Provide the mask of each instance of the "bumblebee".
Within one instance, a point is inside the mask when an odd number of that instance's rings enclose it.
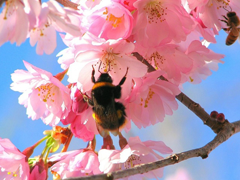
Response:
[[[126,120],[125,106],[121,103],[120,102],[116,102],[115,99],[119,99],[121,96],[121,85],[123,85],[126,79],[126,78],[128,71],[128,67],[124,76],[121,80],[117,86],[116,84],[116,86],[112,84],[113,81],[111,77],[108,73],[102,73],[98,70],[101,73],[96,82],[95,77],[95,71],[94,67],[93,67],[91,79],[94,84],[91,91],[91,97],[89,97],[85,95],[84,96],[85,101],[92,107],[93,113],[94,111],[93,116],[96,122],[98,130],[101,135],[101,136],[105,137],[108,135],[108,131],[112,132],[115,136],[119,134],[119,128],[123,126],[125,124]]]
[[[237,16],[236,12],[232,11],[229,11],[227,14],[227,18],[226,16],[222,16],[224,17],[224,20],[220,20],[226,23],[229,27],[227,28],[223,28],[223,30],[228,31],[229,31],[229,33],[226,39],[226,45],[232,45],[237,39],[239,37],[240,29],[238,26],[240,25],[240,21],[238,16]]]

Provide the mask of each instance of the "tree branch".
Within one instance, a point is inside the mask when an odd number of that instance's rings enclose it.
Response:
[[[234,134],[240,132],[240,121],[237,121],[233,123],[229,123],[228,121],[225,121],[222,126],[222,130],[217,134],[213,140],[204,146],[203,147],[187,151],[176,154],[174,154],[162,160],[146,164],[139,165],[129,169],[118,171],[112,173],[96,175],[93,176],[73,178],[69,178],[66,180],[96,180],[117,179],[126,177],[137,174],[141,174],[160,168],[175,164],[188,159],[196,157],[201,157],[204,159],[208,157],[208,156],[211,152],[213,150],[218,146],[227,140]]]

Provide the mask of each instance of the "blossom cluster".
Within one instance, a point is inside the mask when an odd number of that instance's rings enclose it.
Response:
[[[57,2],[52,0],[42,3],[38,0],[7,0],[0,15],[0,46],[7,41],[19,45],[29,37],[32,47],[37,43],[36,50],[38,54],[51,54],[57,45],[56,38],[56,31],[65,33],[61,37],[67,48],[58,53],[58,62],[64,71],[54,76],[49,72],[36,67],[25,61],[24,64],[27,70],[16,70],[12,75],[11,89],[22,93],[19,98],[19,103],[27,108],[27,116],[33,120],[40,119],[46,124],[54,127],[60,124],[69,125],[74,136],[85,141],[92,141],[96,135],[104,131],[98,124],[86,98],[92,96],[91,91],[94,84],[90,77],[95,72],[94,76],[98,78],[101,74],[106,73],[111,76],[113,86],[117,86],[126,75],[126,79],[121,86],[121,95],[116,101],[121,103],[126,109],[126,121],[123,128],[126,132],[130,131],[132,122],[139,128],[150,126],[163,121],[166,115],[171,115],[179,107],[175,98],[180,92],[182,85],[187,82],[195,84],[199,83],[218,69],[218,64],[223,63],[222,59],[224,55],[216,53],[209,49],[207,44],[216,42],[215,37],[222,28],[226,28],[227,24],[220,20],[230,11],[237,11],[240,6],[240,1],[234,0],[204,0],[199,1],[191,0],[78,0],[71,1],[79,6],[75,9],[60,6]],[[138,137],[132,138],[119,151],[112,148],[102,149],[97,153],[92,149],[84,149],[53,155],[49,161],[59,161],[50,169],[56,176],[61,178],[81,176],[92,174],[106,173],[144,163],[162,159],[155,151],[165,154],[169,154],[173,151],[162,142],[146,141],[142,143]],[[162,169],[148,174],[149,178],[162,176]],[[61,81],[66,74],[68,78],[68,84],[63,85]],[[7,169],[0,164],[3,173]]]

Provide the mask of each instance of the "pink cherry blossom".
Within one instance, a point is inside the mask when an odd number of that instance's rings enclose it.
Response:
[[[93,8],[93,7],[97,5],[102,1],[100,0],[96,0],[92,1],[86,0],[74,0],[75,3],[79,4],[79,7],[78,8],[82,9],[80,10],[85,10],[89,9],[89,10]]]
[[[88,149],[82,149],[78,150],[55,154],[53,156],[49,157],[49,161],[59,161],[51,167],[51,172],[56,175],[60,176],[60,178],[81,177],[89,175],[92,175],[101,173],[99,169],[99,163],[97,154],[93,151]]]
[[[128,141],[128,144],[121,150],[115,150],[101,149],[98,154],[99,158],[100,165],[99,170],[105,173],[116,171],[118,170],[122,170],[134,167],[140,164],[143,164],[152,162],[163,159],[163,157],[159,155],[159,154],[154,151],[156,151],[160,152],[162,154],[168,154],[172,153],[172,150],[161,141],[149,141],[141,142],[141,140],[137,137],[130,137]],[[134,179],[153,178],[162,177],[163,175],[163,168],[161,168],[142,174],[138,174],[124,179]]]
[[[128,41],[120,39],[116,40],[110,40],[100,39],[87,32],[74,48],[76,49],[75,54],[76,54],[74,63],[70,65],[68,72],[69,77],[68,81],[71,83],[77,83],[79,88],[80,86],[83,92],[90,91],[93,85],[91,81],[91,75],[93,70],[92,65],[95,69],[95,78],[97,79],[100,74],[99,70],[103,73],[108,72],[113,80],[113,84],[116,85],[119,83],[126,73],[128,68],[127,78],[125,82],[122,87],[122,97],[126,97],[131,89],[132,82],[132,78],[136,77],[140,77],[144,76],[147,70],[147,66],[138,61],[135,57],[131,55],[134,49],[134,44]]]
[[[135,1],[136,2],[138,0],[114,0],[117,1],[125,7],[130,11],[132,11],[136,9],[133,5]]]
[[[22,70],[17,70],[11,75],[13,82],[11,85],[11,90],[22,92],[19,98],[19,103],[23,105],[27,108],[27,113],[28,117],[34,120],[41,118],[45,124],[53,126],[57,125],[59,123],[60,119],[66,117],[71,109],[70,90],[66,87],[56,78],[52,74],[48,72],[38,68],[24,61],[24,64],[28,71]]]
[[[73,86],[72,84],[71,91],[71,95],[70,95],[73,102],[72,103],[72,111],[77,114],[79,114],[86,110],[88,107],[88,106],[87,102],[84,101],[83,96],[80,91],[77,87],[75,83]]]
[[[193,28],[194,24],[190,16],[182,6],[180,0],[138,0],[133,4],[137,9],[134,15],[136,25],[135,25],[133,30],[134,40],[143,45],[154,46],[167,43],[173,40],[177,42],[184,41],[186,38],[187,34],[189,34]]]
[[[4,7],[2,12],[0,15],[0,46],[4,43],[8,41],[12,43],[16,42],[17,45],[19,45],[23,42],[24,42],[27,37],[29,25],[28,21],[28,17],[25,11],[24,12],[24,7],[27,0],[23,1],[19,0],[10,0],[12,1],[7,1],[5,7]]]
[[[9,139],[1,139],[0,137],[0,179],[9,180],[13,179],[20,180],[28,180],[29,176],[29,166],[27,161],[26,160],[26,156],[21,153],[12,143]]]
[[[187,39],[189,39],[189,36],[192,36],[190,35],[195,33],[199,34],[197,36],[203,37],[205,40],[212,43],[216,43],[215,34],[217,34],[212,28],[208,28],[203,24],[202,20],[198,17],[197,16],[195,12],[196,11],[191,11],[191,16],[192,14],[191,18],[193,19],[195,26],[194,30],[188,35]]]
[[[93,34],[98,37],[108,39],[116,39],[120,38],[127,39],[130,35],[132,31],[133,25],[133,18],[131,14],[128,9],[127,9],[119,3],[115,1],[109,0],[105,0],[100,2],[100,3],[96,5],[86,13],[84,14],[88,14],[86,18],[87,24],[83,25],[86,27],[87,25],[87,31]]]
[[[193,66],[190,72],[184,74],[183,73],[181,79],[182,77],[181,83],[188,81],[192,83],[196,84],[201,82],[201,79],[205,79],[212,74],[211,70],[217,71],[218,69],[218,64],[224,62],[219,59],[221,59],[225,57],[223,56],[225,55],[216,53],[209,49],[198,40],[196,39],[191,35],[189,35],[187,39],[187,41],[179,43],[177,48],[182,50],[188,57],[192,59],[193,65]]]
[[[96,124],[95,122],[92,122],[92,127],[94,127],[95,125],[95,128],[90,128],[90,124],[89,126],[90,121],[88,120],[84,122],[81,122],[87,119],[83,119],[84,116],[78,115],[75,113],[71,111],[70,111],[68,115],[65,119],[61,119],[61,121],[64,125],[71,124],[71,130],[74,136],[78,138],[83,139],[85,141],[89,141],[93,139],[95,134],[98,134],[98,132],[96,128]],[[87,129],[89,128],[90,130]],[[96,131],[93,131],[94,130]]]
[[[53,1],[49,1],[48,3],[42,3],[42,6],[39,5],[38,10],[36,10],[37,21],[36,24],[30,33],[30,43],[33,47],[37,42],[37,47],[36,52],[41,55],[45,52],[47,54],[51,54],[54,50],[56,47],[56,30],[63,32],[61,31],[67,32],[73,35],[74,36],[80,36],[81,34],[80,29],[76,25],[72,24],[71,19],[69,16],[74,13],[72,12],[74,11],[63,9],[57,2]]]
[[[178,84],[181,82],[182,74],[184,74],[188,73],[192,70],[193,66],[193,60],[186,55],[184,51],[180,50],[178,45],[174,44],[165,44],[167,45],[152,47],[145,48],[136,45],[137,47],[137,51],[141,54],[142,54],[145,59],[156,69],[162,70],[162,71],[166,72],[166,75],[164,75],[168,80],[176,84]]]
[[[164,120],[165,115],[172,115],[174,110],[178,109],[178,105],[175,96],[181,93],[177,86],[169,82],[161,80],[156,79],[165,73],[161,71],[156,71],[147,74],[144,78],[140,79],[135,79],[135,84],[131,93],[128,99],[126,100],[127,104],[126,106],[128,118],[132,120],[139,128],[144,127],[155,124]]]
[[[227,27],[225,26],[227,25],[219,20],[224,18],[222,16],[227,14],[229,10],[230,11],[234,11],[240,16],[239,10],[240,6],[240,1],[238,0],[197,0],[199,1],[192,0],[188,0],[189,7],[190,9],[195,11],[197,16],[201,19],[203,23],[206,27],[216,29],[216,31],[222,30],[220,29],[223,27]]]
[[[69,68],[70,64],[72,64],[74,61],[74,53],[75,49],[74,46],[74,42],[76,42],[80,40],[80,38],[79,37],[75,38],[69,34],[63,35],[64,34],[59,35],[61,36],[63,41],[68,47],[69,48],[64,49],[57,54],[57,57],[59,57],[58,62],[61,66],[61,68],[65,70]]]

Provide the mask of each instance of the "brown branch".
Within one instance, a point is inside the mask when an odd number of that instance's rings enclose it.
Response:
[[[222,128],[223,124],[211,118],[209,114],[197,103],[192,100],[186,95],[182,92],[180,94],[176,96],[177,99],[189,109],[194,113],[202,120],[204,124],[208,126],[216,133],[218,133]],[[143,63],[148,66],[148,72],[151,72],[156,70],[152,65],[148,63],[148,61],[141,56],[138,52],[133,52],[135,53],[132,53],[137,59]],[[161,76],[160,79],[163,80],[167,81],[167,79],[165,77]]]
[[[79,4],[74,3],[69,0],[56,0],[56,1],[66,7],[72,8],[73,9],[78,10],[78,8]]]
[[[96,175],[86,177],[70,178],[66,179],[69,180],[97,180],[116,179],[122,178],[138,174],[142,174],[160,168],[175,164],[188,159],[196,157],[201,157],[204,159],[208,157],[208,156],[211,152],[213,150],[218,146],[227,140],[234,134],[240,132],[240,121],[237,121],[233,123],[229,123],[228,121],[225,121],[222,126],[222,130],[217,134],[213,140],[204,146],[200,148],[187,151],[176,154],[174,154],[162,160],[150,163],[139,165],[129,169],[118,171],[112,173]]]

